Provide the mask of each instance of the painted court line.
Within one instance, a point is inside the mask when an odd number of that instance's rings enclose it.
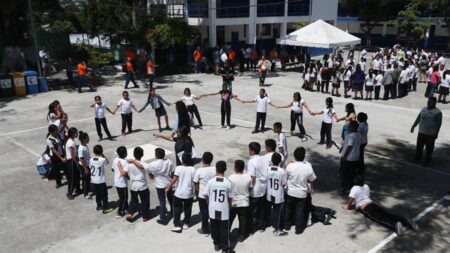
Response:
[[[17,141],[11,137],[9,136],[7,136],[7,139],[14,144],[20,148],[21,148],[31,154],[36,157],[40,157],[41,155],[32,150],[23,144]]]
[[[447,194],[441,198],[433,203],[432,205],[428,207],[420,213],[414,218],[413,217],[413,221],[417,222],[418,221],[430,212],[440,205],[443,201],[448,200],[450,200],[450,196]],[[379,243],[374,247],[367,252],[369,253],[374,253],[378,251],[391,241],[397,237],[398,236],[394,233],[393,233],[387,237]]]

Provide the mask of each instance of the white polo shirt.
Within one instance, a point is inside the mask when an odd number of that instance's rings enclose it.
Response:
[[[126,99],[121,98],[118,103],[117,106],[119,106],[121,109],[121,113],[123,114],[127,114],[132,113],[132,106],[134,106],[132,99],[124,100]]]
[[[233,174],[229,176],[229,181],[231,181],[232,185],[232,197],[233,195],[232,206],[235,207],[245,207],[249,206],[249,202],[250,190],[252,187],[252,180],[250,175],[245,173],[241,174]]]
[[[270,102],[271,104],[271,100],[266,96],[262,98],[259,96],[255,97],[253,100],[255,103],[256,101],[257,108],[257,112],[263,113],[267,113],[267,107]]]
[[[360,206],[372,203],[372,201],[370,198],[370,189],[368,185],[366,184],[363,185],[365,186],[360,186],[356,185],[351,188],[349,195],[349,197],[355,199],[355,208],[358,209],[359,209]]]
[[[213,165],[209,167],[202,167],[197,169],[194,175],[194,179],[193,180],[194,183],[199,183],[199,195],[198,197],[203,199],[205,198],[204,196],[208,194],[206,190],[206,185],[210,179],[216,176],[216,169]]]
[[[267,169],[269,166],[269,164],[264,156],[258,155],[253,155],[248,162],[247,166],[248,174],[253,177],[256,177],[252,190],[250,192],[250,196],[253,197],[261,197],[265,194],[267,182]]]
[[[287,195],[297,198],[306,198],[309,188],[308,182],[313,182],[316,178],[315,174],[310,163],[305,161],[301,162],[297,162],[291,163],[286,167],[287,183]]]

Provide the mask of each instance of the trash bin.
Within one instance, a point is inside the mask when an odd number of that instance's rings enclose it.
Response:
[[[30,94],[35,94],[39,92],[38,79],[38,73],[35,71],[24,71],[23,73],[25,76],[26,83],[27,89],[27,93]]]
[[[5,98],[10,97],[14,95],[14,92],[12,83],[12,79],[10,75],[8,74],[0,74],[0,97]]]
[[[38,78],[39,88],[39,92],[47,92],[49,91],[48,82],[47,78],[45,77],[40,77]]]
[[[16,96],[25,96],[27,95],[25,82],[24,75],[23,73],[19,72],[12,72],[10,74],[13,80],[14,88],[14,92]]]

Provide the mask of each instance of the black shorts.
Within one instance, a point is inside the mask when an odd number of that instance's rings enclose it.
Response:
[[[340,83],[339,82],[337,83],[333,83],[332,86],[334,88],[340,88]]]
[[[166,116],[165,115],[167,114],[165,109],[164,106],[160,105],[160,107],[156,109],[155,108],[155,113],[156,117]]]
[[[368,92],[372,92],[373,90],[373,86],[371,86],[365,85],[365,91]]]
[[[449,93],[449,88],[447,87],[440,86],[439,89],[439,94],[441,95],[445,95],[446,97]]]

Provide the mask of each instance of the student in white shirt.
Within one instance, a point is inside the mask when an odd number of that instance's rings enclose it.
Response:
[[[95,118],[96,130],[100,140],[104,139],[103,138],[103,135],[101,129],[102,126],[109,140],[113,139],[108,128],[107,123],[105,116],[105,110],[106,110],[112,114],[114,114],[102,101],[101,97],[99,96],[95,96],[95,103],[91,105],[91,107],[95,107]]]
[[[383,73],[380,72],[379,74],[375,76],[374,91],[375,89],[375,100],[379,100],[380,98],[380,93],[383,77]]]
[[[231,247],[229,238],[230,228],[229,223],[230,213],[230,209],[232,202],[233,195],[232,194],[232,184],[229,180],[225,178],[224,174],[226,170],[226,161],[218,161],[216,164],[216,176],[209,180],[205,188],[204,196],[208,204],[209,217],[211,221],[211,235],[216,251],[222,250],[222,252],[231,253]]]
[[[326,147],[327,149],[331,148],[332,142],[331,129],[332,131],[332,125],[333,117],[337,122],[338,120],[338,116],[337,118],[336,112],[333,106],[333,101],[331,97],[327,97],[325,101],[326,102],[326,106],[322,111],[318,112],[308,112],[312,115],[319,115],[323,114],[322,124],[321,128],[320,133],[321,138],[318,144],[321,145],[326,143]]]
[[[247,170],[252,179],[252,189],[250,193],[250,203],[249,226],[248,224],[249,231],[252,231],[253,220],[255,220],[255,226],[257,230],[264,230],[266,225],[265,214],[265,198],[264,198],[267,182],[267,169],[269,166],[269,164],[265,157],[260,155],[261,147],[259,143],[255,142],[250,142],[248,147],[250,158],[247,164]]]
[[[103,214],[106,214],[114,210],[108,207],[108,195],[106,181],[106,165],[110,162],[103,156],[103,149],[101,145],[95,145],[93,149],[94,157],[91,158],[89,162],[90,168],[91,183],[93,184],[95,190],[96,196],[96,202],[97,206],[96,210],[103,210]]]
[[[122,96],[122,97],[119,101],[116,108],[113,113],[114,114],[120,107],[121,109],[122,127],[121,132],[123,137],[125,134],[126,127],[128,127],[128,134],[132,133],[132,109],[136,112],[138,111],[137,110],[134,104],[133,99],[132,101],[130,97],[129,99],[129,95],[128,91],[123,91]]]
[[[216,175],[216,169],[214,166],[210,166],[213,160],[213,154],[210,152],[205,152],[202,157],[202,167],[197,169],[194,175],[194,179],[193,180],[195,188],[198,193],[198,202],[200,211],[201,219],[201,229],[198,230],[200,234],[207,235],[210,233],[209,228],[209,224],[208,219],[209,219],[207,199],[203,196],[207,195],[206,189],[206,185],[210,179]]]
[[[283,156],[284,160],[287,160],[288,156],[288,152],[287,141],[286,135],[282,132],[282,126],[281,122],[275,122],[273,126],[273,130],[277,135],[277,153],[281,154]],[[284,167],[284,161],[279,165],[282,167]]]
[[[141,209],[140,212],[142,215],[143,222],[150,220],[150,212],[149,208],[150,204],[150,195],[146,177],[150,174],[150,170],[145,168],[145,163],[144,168],[140,168],[130,161],[123,169],[127,174],[129,178],[129,181],[131,197],[126,218],[129,222],[133,221],[133,217],[140,199],[141,201],[140,205]],[[133,151],[133,155],[136,161],[140,161],[144,154],[144,150],[140,147],[136,147]]]
[[[407,91],[407,87],[409,82],[408,74],[409,76],[409,70],[407,66],[401,70],[398,83],[398,98],[402,98],[402,97],[406,96]]]
[[[267,95],[265,89],[260,89],[259,94],[260,95],[256,97],[252,100],[242,100],[239,102],[246,103],[256,103],[257,107],[255,130],[251,132],[253,133],[264,132],[265,130],[265,120],[266,122],[267,109],[268,105],[272,105],[271,106],[276,108],[277,106],[273,104]],[[261,130],[258,129],[260,128]]]
[[[271,162],[272,156],[276,151],[277,153],[277,142],[273,139],[266,139],[265,142],[265,148],[267,153],[264,156],[264,157],[269,165],[272,165],[272,160]],[[284,160],[283,156],[284,155],[280,154],[282,157],[282,163]]]
[[[398,236],[401,236],[404,230],[403,226],[416,232],[419,230],[419,226],[413,221],[390,213],[380,206],[374,203],[370,198],[370,189],[368,185],[364,183],[364,177],[361,175],[357,175],[354,181],[354,185],[351,189],[347,202],[342,205],[341,207],[346,210],[351,210],[354,204],[356,210],[360,211],[365,216],[372,220],[389,229],[394,231]]]
[[[36,165],[36,168],[39,174],[43,180],[48,181],[49,169],[50,169],[51,161],[49,154],[49,150],[48,149],[40,156]]]
[[[89,149],[87,145],[89,142],[89,137],[87,133],[80,131],[79,133],[79,137],[80,145],[78,146],[78,150],[77,152],[79,160],[79,165],[82,178],[82,184],[84,197],[87,199],[91,199],[93,195],[88,195],[90,191],[90,168],[89,164],[91,156],[90,153]]]
[[[169,216],[168,214],[172,213],[173,207],[173,190],[171,189],[167,192],[164,191],[170,183],[173,176],[175,170],[175,166],[171,160],[165,158],[165,150],[161,148],[155,148],[155,156],[156,160],[153,161],[148,164],[143,164],[138,161],[134,160],[129,160],[130,163],[134,163],[138,168],[143,169],[150,172],[150,178],[155,180],[156,190],[159,202],[160,210],[159,218],[156,222],[165,226],[169,220]],[[166,198],[171,210],[168,211],[166,205]]]
[[[62,110],[60,104],[61,103],[57,100],[54,100],[53,102],[49,104],[49,111],[47,115],[47,120],[49,124],[49,125],[54,124],[55,121],[61,118]]]
[[[346,98],[348,97],[347,92],[351,89],[351,85],[350,83],[351,77],[353,73],[353,66],[349,65],[344,72],[343,77],[344,75],[344,97]]]
[[[202,129],[203,129],[203,125],[201,119],[197,106],[195,104],[194,99],[198,101],[201,97],[202,96],[198,97],[192,94],[189,88],[185,88],[184,92],[184,96],[181,99],[181,100],[186,106],[188,111],[192,116],[191,120],[193,123],[194,116],[194,114],[197,119],[199,124],[199,128]]]
[[[66,171],[66,177],[68,184],[68,191],[66,196],[70,200],[74,200],[74,192],[76,196],[81,193],[80,184],[80,174],[78,168],[78,162],[76,145],[74,140],[78,137],[78,130],[72,127],[68,131],[68,139],[65,145],[65,149],[66,159],[65,163]]]
[[[439,88],[439,93],[438,102],[442,102],[443,104],[447,104],[446,98],[449,93],[450,81],[450,70],[445,70],[443,73],[441,80],[441,82]]]
[[[365,78],[365,82],[366,100],[372,100],[372,94],[374,87],[375,79],[376,75],[374,74],[372,69],[369,69],[369,73],[367,74]]]
[[[268,180],[266,194],[266,199],[268,203],[266,214],[267,219],[268,223],[272,225],[275,229],[273,233],[277,236],[283,236],[288,234],[284,229],[283,225],[284,217],[282,216],[284,211],[284,200],[285,198],[284,193],[287,182],[286,173],[284,169],[280,166],[282,161],[282,157],[279,153],[274,153],[271,160],[272,166],[268,166]],[[275,220],[271,223],[272,211],[274,214]]]
[[[183,153],[182,158],[182,165],[176,167],[173,178],[168,186],[165,191],[169,192],[176,182],[177,186],[174,194],[173,205],[173,218],[174,228],[170,229],[173,232],[181,233],[183,229],[187,230],[189,227],[191,219],[192,205],[194,195],[193,186],[193,181],[195,172],[195,168],[191,165],[193,164],[191,154],[189,153]],[[180,220],[182,208],[184,212],[183,226]]]
[[[229,176],[229,180],[232,184],[232,192],[233,198],[232,203],[232,207],[230,211],[230,228],[237,214],[239,222],[239,234],[238,241],[240,242],[244,241],[251,232],[251,227],[249,227],[248,217],[250,209],[249,210],[250,202],[249,198],[252,185],[252,179],[250,175],[244,172],[245,165],[244,161],[240,160],[235,160],[234,167],[235,173]]]
[[[118,208],[116,218],[124,217],[126,212],[128,208],[128,177],[125,168],[128,164],[127,160],[125,160],[127,156],[127,150],[125,146],[121,146],[116,149],[117,156],[112,163],[112,167],[114,175],[114,185],[116,188],[119,197],[118,204]]]
[[[52,166],[50,172],[49,177],[55,180],[57,189],[62,186],[61,180],[61,176],[60,172],[64,167],[65,159],[63,156],[63,152],[62,143],[58,137],[58,127],[53,124],[48,126],[48,136],[46,140],[47,149],[49,150],[49,154]]]
[[[295,124],[297,123],[300,132],[299,137],[303,139],[306,132],[303,123],[303,107],[305,107],[309,112],[310,110],[308,103],[303,99],[302,98],[299,92],[295,92],[293,95],[293,101],[286,105],[282,106],[277,106],[277,108],[291,108],[291,110],[290,119],[291,123],[290,132],[292,136],[295,129]]]
[[[298,147],[294,152],[295,162],[291,163],[286,167],[287,187],[285,205],[285,215],[284,226],[286,231],[290,229],[292,217],[295,217],[295,234],[301,234],[306,227],[308,214],[306,211],[306,203],[308,191],[313,192],[313,181],[317,178],[310,163],[304,161],[306,150],[302,147]]]
[[[359,133],[357,132],[359,125],[357,121],[350,121],[348,128],[349,132],[345,138],[344,143],[342,148],[341,161],[341,168],[340,172],[342,185],[342,191],[345,192],[349,191],[353,185],[353,180],[357,174],[362,174],[362,170],[360,162],[360,155],[361,137]]]
[[[67,124],[68,122],[68,117],[67,113],[62,113],[60,119],[56,120],[53,124],[57,126],[58,128],[58,139],[62,142],[66,141],[67,137],[67,132],[68,128]]]

